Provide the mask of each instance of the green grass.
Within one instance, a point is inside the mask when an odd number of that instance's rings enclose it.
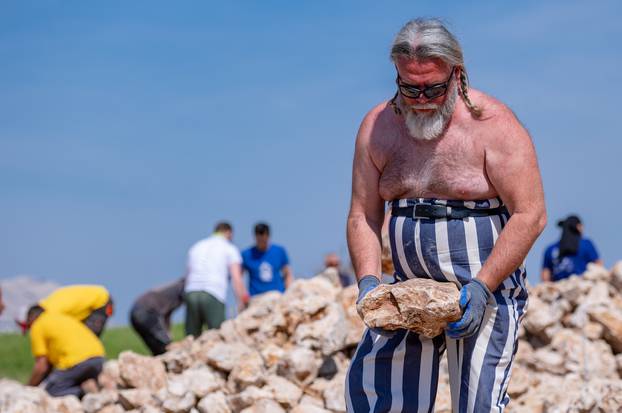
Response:
[[[9,378],[23,382],[28,380],[33,364],[33,358],[31,354],[29,337],[20,334],[0,333],[0,378]],[[151,354],[140,338],[130,327],[112,327],[105,330],[101,338],[105,348],[107,358],[112,359],[117,358],[119,353],[126,350],[131,350],[140,354]],[[183,324],[177,324],[172,327],[173,340],[179,340],[184,337],[183,328]]]
[[[33,365],[33,359],[30,350],[30,346],[29,337],[18,334],[6,334],[0,334],[0,377],[11,378],[23,382],[27,380]]]

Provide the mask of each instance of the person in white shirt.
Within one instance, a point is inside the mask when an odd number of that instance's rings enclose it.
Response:
[[[239,250],[231,241],[233,237],[233,227],[227,222],[219,222],[215,228],[214,234],[207,238],[199,241],[190,248],[188,255],[188,270],[186,279],[184,300],[186,305],[185,333],[197,337],[201,334],[204,324],[209,328],[219,328],[225,318],[225,306],[228,278],[230,274],[235,293],[239,302],[245,305],[250,299],[242,280],[241,257]]]

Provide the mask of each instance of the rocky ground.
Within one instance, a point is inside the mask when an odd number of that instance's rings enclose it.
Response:
[[[343,289],[335,286],[335,274],[327,273],[308,280],[297,280],[285,294],[269,293],[254,300],[249,308],[233,320],[226,321],[220,330],[208,331],[196,340],[190,338],[175,344],[167,354],[153,358],[125,352],[116,360],[108,361],[100,378],[101,391],[88,394],[80,401],[74,397],[52,398],[39,388],[29,388],[8,380],[0,380],[0,412],[93,413],[157,413],[293,412],[299,413],[345,412],[344,379],[349,359],[363,331],[363,325],[355,309],[356,286]],[[582,277],[573,277],[563,282],[537,285],[531,289],[529,308],[520,333],[519,349],[508,391],[512,399],[508,409],[511,413],[534,412],[622,412],[622,292],[622,261],[611,271],[594,266]],[[448,377],[444,366],[440,381],[435,412],[450,412]]]
[[[0,286],[2,290],[2,296],[5,306],[5,310],[0,316],[0,332],[17,332],[19,329],[13,320],[20,319],[24,317],[29,306],[46,296],[61,285],[50,281],[41,280],[24,275],[14,277],[0,280]]]

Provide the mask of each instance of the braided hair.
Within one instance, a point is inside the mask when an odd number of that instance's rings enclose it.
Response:
[[[472,103],[468,95],[468,89],[469,85],[468,82],[468,78],[465,71],[463,67],[460,70],[460,91],[463,99],[465,103],[472,115],[476,118],[480,118],[483,112],[481,108]]]

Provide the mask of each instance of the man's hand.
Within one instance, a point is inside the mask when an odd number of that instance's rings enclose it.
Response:
[[[459,304],[463,312],[462,318],[458,321],[449,323],[447,329],[447,333],[451,339],[460,339],[469,337],[476,334],[482,322],[488,300],[493,295],[483,281],[473,277],[470,283],[461,288]]]
[[[366,275],[361,278],[358,283],[359,289],[359,294],[356,302],[358,310],[358,304],[363,300],[366,295],[380,284],[378,277],[371,275]],[[369,329],[376,334],[384,336],[388,338],[392,337],[395,333],[394,331],[386,330],[379,328],[373,328],[368,326]],[[364,319],[363,315],[359,311],[359,314],[363,320]]]
[[[233,287],[236,297],[238,301],[238,311],[241,311],[246,308],[250,299],[249,293],[248,293],[243,281],[242,276],[242,268],[239,263],[235,263],[230,265],[229,270],[231,277]]]
[[[250,297],[249,293],[245,292],[243,292],[238,298],[238,312],[240,312],[247,308],[248,305],[250,301]]]

